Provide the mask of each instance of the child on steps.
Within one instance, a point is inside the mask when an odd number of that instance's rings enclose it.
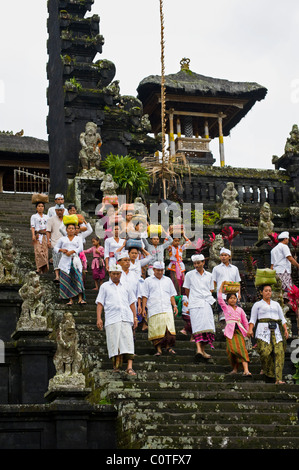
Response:
[[[100,239],[95,235],[92,239],[92,247],[86,250],[84,250],[84,254],[92,254],[93,258],[91,266],[92,271],[92,275],[95,282],[95,286],[94,290],[98,290],[103,281],[105,277],[105,273],[104,254],[104,248],[100,244]]]

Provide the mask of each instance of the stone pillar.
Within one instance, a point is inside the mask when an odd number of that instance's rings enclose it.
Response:
[[[0,340],[4,341],[8,341],[11,339],[11,335],[15,330],[18,319],[20,314],[21,306],[22,301],[18,291],[22,285],[17,285],[1,284],[0,287]]]
[[[42,330],[30,331],[18,330],[13,333],[12,337],[16,342],[16,348],[19,358],[19,368],[21,377],[20,384],[19,401],[23,404],[38,404],[45,403],[45,399],[44,395],[48,388],[49,381],[55,373],[55,369],[53,363],[53,358],[56,348],[56,342],[48,338],[49,333],[53,330]]]

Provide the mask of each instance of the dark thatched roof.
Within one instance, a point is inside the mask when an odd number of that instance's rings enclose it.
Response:
[[[48,142],[44,140],[38,139],[33,137],[21,136],[23,137],[13,135],[5,134],[0,134],[0,154],[15,154],[48,155],[49,151]]]
[[[224,135],[229,135],[231,129],[246,115],[256,102],[264,99],[267,93],[267,89],[257,83],[245,82],[232,82],[228,80],[209,77],[194,73],[190,70],[181,70],[175,74],[166,75],[165,80],[167,108],[174,107],[175,110],[180,110],[203,112],[218,113],[221,111],[227,115],[227,120],[223,120],[223,131]],[[160,107],[157,97],[161,92],[161,77],[157,75],[151,75],[141,81],[137,89],[138,97],[144,105],[144,114],[149,114],[152,125],[157,129],[159,117]],[[211,105],[206,102],[200,103],[200,96],[204,99],[210,98],[214,98],[219,101],[223,100],[223,104]],[[227,101],[233,99],[235,103],[242,102],[242,106],[237,106]],[[212,137],[217,135],[216,125]],[[182,103],[182,97],[186,97],[186,102]]]

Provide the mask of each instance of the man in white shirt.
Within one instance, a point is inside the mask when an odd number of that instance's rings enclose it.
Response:
[[[282,288],[284,292],[283,297],[288,300],[288,290],[292,287],[291,266],[292,264],[298,268],[299,268],[299,264],[297,262],[292,256],[288,245],[289,241],[289,232],[284,231],[278,237],[279,243],[272,249],[270,254],[271,258],[271,269],[275,270],[277,275],[282,283]]]
[[[214,289],[217,289],[217,298],[220,287],[224,281],[233,282],[240,282],[241,280],[239,269],[235,266],[231,264],[231,251],[223,247],[220,251],[220,257],[221,263],[213,268],[212,273],[212,277],[214,284]],[[225,319],[222,310],[218,304],[219,321],[223,321]],[[241,289],[237,294],[239,302],[241,299]],[[225,300],[226,295],[222,293],[222,296]]]
[[[59,275],[59,270],[58,266],[62,255],[62,253],[57,253],[53,250],[57,242],[63,235],[59,230],[61,226],[63,220],[64,210],[65,209],[63,204],[59,205],[57,204],[55,207],[55,215],[49,218],[47,222],[46,232],[47,236],[48,248],[52,248],[52,254],[53,266],[55,277],[54,282],[58,284],[60,282]]]
[[[177,293],[170,278],[164,276],[165,263],[160,261],[156,261],[153,266],[153,275],[145,279],[142,292],[142,315],[145,319],[146,313],[146,306],[147,308],[148,334],[148,338],[153,344],[156,350],[155,356],[161,356],[163,347],[170,354],[176,354],[173,348],[175,342],[176,336],[174,320],[174,314],[177,315],[178,311],[175,300]]]
[[[119,373],[123,360],[127,360],[127,366],[126,373],[134,377],[136,374],[132,367],[134,358],[134,350],[133,327],[137,328],[137,320],[135,312],[134,314],[135,299],[132,293],[121,280],[122,270],[121,265],[110,265],[109,273],[110,277],[109,281],[103,283],[100,287],[96,301],[97,307],[97,326],[101,331],[104,327],[102,317],[103,310],[105,313],[105,325],[107,345],[109,358],[112,358],[114,371]]]
[[[49,208],[48,213],[49,214],[47,214],[49,218],[55,216],[56,212],[55,213],[56,207],[56,205],[64,205],[64,196],[63,194],[57,193],[55,196],[54,201],[55,199],[55,206]],[[63,215],[68,215],[68,211],[65,207]]]
[[[213,312],[211,305],[216,302],[212,294],[214,287],[211,273],[207,272],[204,268],[205,262],[205,257],[201,254],[199,255],[193,255],[191,259],[194,265],[194,269],[190,271],[186,274],[183,286],[185,289],[185,293],[188,298],[188,304],[190,316],[193,337],[196,344],[196,360],[205,359],[212,357],[205,352],[205,348],[208,343],[214,349],[213,343],[215,340],[215,326]]]

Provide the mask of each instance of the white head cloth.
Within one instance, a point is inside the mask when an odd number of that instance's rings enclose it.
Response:
[[[122,250],[121,252],[116,255],[117,261],[118,261],[125,258],[129,258],[129,254],[127,250]]]
[[[192,255],[191,258],[192,262],[201,261],[203,261],[205,259],[204,255],[200,254],[196,254],[198,255]]]
[[[122,267],[120,265],[114,264],[112,265],[110,265],[109,270],[109,272],[122,272]]]
[[[284,239],[289,238],[289,232],[285,231],[281,233],[278,237],[278,239]]]
[[[59,198],[63,198],[64,200],[64,195],[60,193],[58,193],[55,195],[55,199]]]
[[[165,269],[165,263],[163,262],[155,261],[153,265],[153,268],[156,269]]]
[[[231,256],[231,251],[229,249],[223,248],[220,250],[220,254],[224,254],[223,253],[230,255],[228,256]]]

